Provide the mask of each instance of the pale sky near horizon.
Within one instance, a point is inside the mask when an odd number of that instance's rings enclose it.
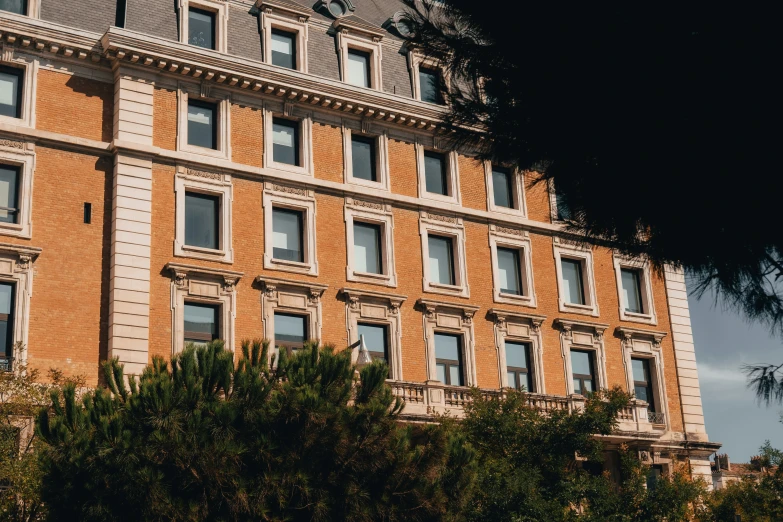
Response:
[[[783,424],[779,423],[783,405],[772,404],[768,407],[757,402],[754,394],[746,385],[746,376],[740,370],[741,365],[748,363],[783,363],[783,340],[771,337],[765,327],[757,324],[748,324],[736,312],[723,310],[721,304],[715,305],[712,296],[706,294],[701,300],[689,295],[689,302],[705,418],[706,428],[710,440],[723,443],[722,452],[728,454],[732,462],[748,462],[765,440],[769,439],[774,447],[783,449]]]

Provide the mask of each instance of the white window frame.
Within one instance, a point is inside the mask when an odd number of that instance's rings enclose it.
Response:
[[[233,186],[230,174],[226,174],[178,166],[175,178],[176,222],[176,229],[174,245],[174,256],[183,257],[228,263],[233,263],[232,220]],[[185,195],[187,191],[220,197],[219,218],[219,249],[211,249],[187,245],[185,243]]]
[[[237,307],[236,294],[236,285],[244,274],[240,272],[209,268],[177,263],[167,263],[166,268],[171,275],[172,343],[172,354],[180,353],[184,348],[184,307],[186,303],[191,303],[220,306],[220,313],[219,338],[223,340],[227,349],[235,351],[235,323]]]
[[[345,201],[344,212],[344,218],[346,225],[346,236],[347,254],[346,277],[348,281],[396,287],[397,279],[394,250],[394,225],[392,209],[391,205],[354,199],[347,196]],[[380,226],[381,232],[381,244],[382,252],[379,253],[382,259],[383,273],[377,274],[355,271],[354,235],[354,221]]]
[[[262,293],[261,301],[262,305],[262,317],[264,332],[264,338],[270,341],[269,357],[270,361],[273,355],[277,355],[277,350],[274,344],[275,335],[274,320],[275,312],[294,314],[308,317],[308,341],[320,341],[321,337],[322,317],[321,297],[329,285],[264,276],[258,276],[255,282],[261,285]]]
[[[231,102],[230,94],[218,91],[213,92],[210,85],[206,83],[200,85],[182,82],[179,86],[178,93],[178,127],[177,138],[178,151],[229,160],[231,156],[230,126]],[[199,101],[215,104],[217,112],[216,117],[216,123],[217,149],[210,149],[188,144],[188,101],[190,96]]]
[[[529,364],[533,373],[534,391],[527,390],[528,393],[542,394],[546,393],[543,359],[543,339],[541,327],[547,316],[528,314],[495,308],[491,308],[488,313],[494,320],[495,340],[497,355],[500,389],[509,387],[507,371],[507,364],[505,352],[505,341],[530,344],[530,359]]]
[[[534,285],[531,241],[527,231],[490,224],[489,229],[489,242],[491,253],[493,280],[493,298],[495,302],[533,307],[537,306],[536,294]],[[521,283],[523,291],[522,295],[514,295],[501,292],[500,279],[500,274],[497,251],[498,247],[513,249],[519,251],[520,265],[519,270]]]
[[[264,151],[262,158],[264,168],[268,168],[306,176],[313,177],[314,171],[312,148],[312,113],[308,111],[297,110],[290,102],[283,102],[280,110],[265,105],[264,114],[264,131],[263,135],[264,145]],[[290,165],[273,161],[273,121],[274,117],[296,122],[299,124],[298,139],[299,154],[301,165]]]
[[[15,284],[15,292],[13,334],[13,348],[14,368],[27,365],[30,309],[33,292],[33,282],[35,271],[34,262],[41,253],[41,249],[21,246],[4,243],[0,243],[0,281]]]
[[[372,324],[386,327],[389,357],[390,379],[395,380],[403,380],[402,350],[402,320],[400,308],[408,296],[390,294],[385,292],[377,292],[347,288],[343,288],[338,292],[344,296],[346,304],[346,325],[348,334],[349,346],[359,342],[358,323]],[[357,363],[359,346],[352,349],[352,362]]]
[[[512,192],[511,197],[513,202],[514,208],[509,208],[496,205],[494,199],[494,182],[492,174],[493,170],[493,164],[488,161],[484,161],[487,192],[487,205],[490,212],[497,212],[520,217],[527,217],[526,202],[524,184],[524,173],[514,167],[506,167],[499,164],[499,167],[507,170],[512,178]]]
[[[334,25],[337,25],[337,46],[339,51],[340,77],[343,82],[348,83],[347,79],[348,59],[348,51],[351,49],[370,54],[370,59],[368,64],[370,68],[370,85],[366,87],[350,84],[351,85],[358,88],[368,88],[376,90],[382,90],[383,86],[382,77],[382,49],[380,33],[376,34],[359,36],[363,32],[356,32],[354,28],[348,28],[345,21],[339,21]]]
[[[613,263],[615,271],[618,297],[620,319],[624,321],[635,322],[652,325],[657,325],[657,315],[655,311],[651,272],[649,262],[644,260],[634,259],[614,253],[613,256]],[[637,313],[626,311],[623,300],[623,292],[621,270],[626,269],[635,270],[639,272],[642,280],[640,285],[642,294],[640,298],[642,302],[644,313]]]
[[[563,358],[566,381],[566,395],[575,395],[573,383],[573,375],[571,361],[571,350],[590,351],[594,352],[596,390],[609,388],[606,371],[606,361],[604,341],[604,333],[609,326],[604,324],[558,318],[554,323],[560,330],[561,354]]]
[[[648,359],[652,362],[651,374],[653,391],[659,412],[664,414],[665,429],[670,431],[671,421],[666,393],[664,359],[662,351],[662,340],[668,333],[619,326],[615,329],[615,333],[622,339],[623,359],[629,393],[634,391],[634,382],[631,358]]]
[[[344,121],[342,126],[343,136],[344,182],[377,190],[390,191],[390,183],[388,149],[388,136],[387,131],[373,132],[368,121],[364,120],[361,123],[361,130],[357,132],[348,121]],[[376,174],[378,181],[375,182],[353,177],[352,136],[355,131],[358,136],[374,140],[375,144],[375,152]]]
[[[417,141],[415,145],[419,187],[418,194],[420,198],[447,203],[457,204],[461,205],[461,199],[458,162],[458,157],[456,151],[444,151],[437,148],[426,147],[421,143]],[[447,179],[448,195],[442,195],[426,191],[425,160],[425,151],[441,154],[444,158]]]
[[[420,211],[419,230],[422,244],[423,292],[470,298],[470,288],[468,283],[465,232],[462,218]],[[432,282],[429,275],[429,257],[428,238],[430,233],[439,236],[445,236],[452,239],[455,285],[448,285]]]
[[[275,270],[312,275],[318,275],[318,266],[316,244],[316,203],[313,190],[283,185],[272,182],[265,182],[262,200],[264,217],[264,269]],[[283,208],[298,211],[303,213],[302,223],[303,227],[302,233],[304,250],[302,263],[293,261],[281,260],[273,258],[273,208]]]
[[[308,54],[307,50],[308,40],[308,22],[310,15],[306,9],[298,9],[289,4],[279,4],[273,0],[264,0],[259,3],[261,21],[263,58],[266,63],[272,65],[272,31],[276,29],[296,34],[296,66],[295,70],[306,73],[308,72]]]
[[[206,11],[209,11],[215,14],[215,52],[227,53],[227,41],[228,29],[227,25],[229,14],[229,2],[225,1],[209,0],[178,0],[179,4],[179,42],[188,45],[189,23],[189,9],[192,7]],[[205,51],[212,51],[207,49],[202,49]]]
[[[39,64],[39,59],[16,51],[12,44],[4,44],[0,43],[0,65],[22,70],[23,71],[22,78],[23,83],[21,95],[21,116],[17,118],[6,116],[0,116],[0,123],[16,126],[20,126],[30,128],[35,128],[36,122],[36,95]],[[36,0],[30,0],[31,5]]]
[[[35,147],[33,143],[9,139],[0,139],[0,164],[12,166],[19,169],[18,189],[18,203],[19,207],[18,218],[18,223],[0,223],[0,235],[29,239],[32,237],[32,228],[33,180],[35,168]]]
[[[451,80],[450,75],[447,70],[444,70],[436,60],[430,57],[426,57],[415,51],[412,50],[408,52],[408,63],[411,76],[412,90],[413,98],[421,102],[421,90],[419,72],[422,65],[426,68],[439,70],[441,74],[441,81],[443,82],[447,92],[451,92]],[[444,100],[442,106],[448,106],[448,100]]]
[[[553,246],[558,288],[559,312],[587,315],[598,317],[599,312],[594,273],[592,249],[573,243],[567,243],[556,236],[553,240]],[[562,277],[562,268],[561,263],[563,258],[582,262],[582,275],[585,298],[585,305],[569,303],[566,298]]]
[[[464,304],[444,302],[421,298],[416,303],[418,309],[422,311],[427,361],[427,369],[428,381],[437,381],[437,372],[435,350],[435,334],[439,333],[462,336],[464,384],[466,387],[477,386],[476,364],[475,357],[475,338],[473,322],[473,317],[480,307]]]

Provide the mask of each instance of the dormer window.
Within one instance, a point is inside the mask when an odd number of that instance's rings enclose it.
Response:
[[[27,4],[26,0],[2,0],[0,3],[0,11],[6,11],[22,15],[27,15]]]
[[[414,25],[407,14],[403,11],[398,11],[383,24],[383,27],[388,29],[403,38],[407,38],[413,35],[413,27]]]
[[[355,7],[351,1],[352,0],[320,0],[320,7],[328,12],[328,14],[335,18],[341,18],[355,11]]]

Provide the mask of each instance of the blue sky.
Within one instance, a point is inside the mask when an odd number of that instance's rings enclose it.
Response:
[[[710,440],[723,443],[722,452],[728,453],[732,462],[748,462],[765,440],[769,439],[774,447],[783,449],[783,426],[780,422],[780,416],[783,406],[758,404],[752,391],[747,388],[745,375],[739,369],[743,363],[783,363],[783,340],[771,337],[763,326],[746,322],[736,312],[724,310],[720,304],[715,305],[712,296],[706,294],[700,301],[690,295],[689,301],[705,417],[706,427]]]

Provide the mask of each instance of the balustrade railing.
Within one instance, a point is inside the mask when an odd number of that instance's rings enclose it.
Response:
[[[648,423],[656,425],[665,425],[665,416],[663,412],[659,412],[647,411],[648,419]]]

